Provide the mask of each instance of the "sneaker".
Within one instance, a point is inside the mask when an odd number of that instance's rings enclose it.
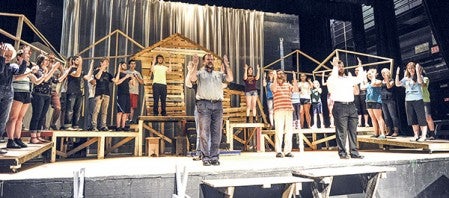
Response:
[[[435,137],[433,136],[429,136],[431,137],[427,138],[427,140],[435,140]]]
[[[72,127],[67,127],[66,130],[69,131],[75,131],[78,130]]]
[[[103,127],[99,129],[101,130],[99,131],[112,131],[107,128],[108,127]]]
[[[287,157],[294,157],[294,155],[292,153],[288,153],[284,156]]]
[[[16,138],[15,137],[14,142],[22,148],[24,148],[28,147],[25,143],[24,144],[20,138]]]
[[[122,131],[124,130],[120,127],[117,127],[115,131]]]
[[[53,130],[58,130],[56,125],[50,125],[50,129]]]
[[[379,135],[378,138],[381,139],[386,139],[386,136],[384,135]]]
[[[413,142],[418,140],[420,138],[417,136],[415,136],[409,139],[411,140],[409,141]]]
[[[378,138],[380,136],[378,135],[373,135],[370,137],[374,138]]]
[[[421,137],[415,141],[419,142],[423,142],[427,139],[424,137]]]
[[[283,158],[285,156],[281,153],[277,153],[276,156],[276,158]]]
[[[14,140],[10,139],[9,138],[7,144],[6,148],[17,149],[23,148],[21,146],[17,144]]]

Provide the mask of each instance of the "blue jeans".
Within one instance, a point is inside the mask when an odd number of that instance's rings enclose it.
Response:
[[[10,110],[12,105],[13,97],[13,93],[12,86],[10,86],[0,85],[0,139],[2,139],[3,135],[4,131],[5,133],[6,122],[8,121]]]
[[[202,151],[200,149],[200,136],[199,123],[197,107],[195,104],[194,114],[196,130],[196,147],[197,155],[201,153],[198,152]]]
[[[397,103],[393,100],[382,100],[382,110],[385,120],[386,125],[391,129],[395,128],[399,128],[399,121],[397,113],[396,104]]]
[[[65,120],[64,118],[65,124],[63,125],[67,128],[70,127],[79,127],[78,120],[79,122],[81,107],[82,95],[74,94],[67,94],[66,99]]]
[[[218,160],[219,158],[219,146],[221,141],[222,135],[223,109],[221,101],[217,102],[202,100],[196,102],[197,106],[199,126],[200,132],[200,147],[203,158],[202,159],[203,161]]]

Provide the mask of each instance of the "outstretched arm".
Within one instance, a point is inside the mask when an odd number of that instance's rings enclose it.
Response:
[[[273,82],[275,83],[271,83],[271,87],[270,87],[272,91],[272,92],[276,92],[278,87],[277,78],[277,76],[276,71],[273,71],[274,75],[274,79]]]
[[[88,80],[90,80],[91,76],[92,78],[93,70],[93,60],[90,65],[89,70],[87,74],[83,76],[83,79]],[[96,79],[96,76],[95,77]]]
[[[422,75],[422,68],[417,62],[416,67],[416,69],[415,69],[417,77],[417,83],[422,85],[423,84]]]
[[[224,65],[224,70],[227,75],[226,76],[226,81],[228,82],[232,82],[233,80],[233,75],[232,68],[231,70],[229,63],[228,58],[225,54],[223,57],[223,61],[222,68]]]
[[[194,55],[193,58],[193,67],[190,69],[192,69],[189,75],[188,74],[188,78],[190,79],[190,82],[196,82],[197,80],[197,69],[199,61],[199,57],[196,55]]]
[[[255,79],[258,80],[259,80],[260,76],[260,67],[261,66],[257,65],[256,70],[257,68],[256,75]]]
[[[395,80],[395,85],[398,87],[403,86],[402,83],[399,78],[400,68],[399,66],[397,69]]]
[[[247,80],[247,74],[248,66],[246,63],[244,67],[244,72],[243,79],[244,81]]]

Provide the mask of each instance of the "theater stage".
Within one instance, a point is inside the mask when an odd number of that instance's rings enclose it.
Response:
[[[362,151],[363,159],[340,159],[335,151],[307,151],[303,153],[294,152],[295,158],[275,158],[275,152],[257,153],[244,153],[237,155],[221,156],[221,166],[204,167],[200,161],[194,161],[189,157],[114,157],[100,160],[96,159],[70,160],[59,161],[55,163],[47,163],[37,162],[24,164],[18,173],[0,173],[0,180],[1,188],[0,197],[73,197],[73,172],[85,167],[85,174],[84,197],[171,197],[176,191],[176,183],[175,179],[176,165],[186,166],[189,173],[186,194],[192,197],[223,197],[216,190],[201,184],[202,180],[209,179],[255,177],[288,176],[295,170],[318,168],[369,165],[375,165],[396,167],[396,172],[387,172],[387,178],[380,179],[376,197],[423,197],[439,195],[449,196],[448,184],[449,153],[436,153],[431,154],[421,151],[392,149],[388,151]],[[281,185],[274,185],[270,188],[250,187],[235,188],[235,197],[279,197],[285,187]],[[357,184],[343,185],[352,183],[356,176],[334,178],[331,195],[346,194],[360,195],[361,191]],[[302,197],[311,197],[310,184],[303,184],[301,193]]]

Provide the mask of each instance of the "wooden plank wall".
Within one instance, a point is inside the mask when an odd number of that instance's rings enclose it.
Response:
[[[242,91],[231,90],[227,88],[225,89],[224,90],[224,98],[223,105],[224,113],[224,117],[228,117],[231,122],[241,123],[246,122],[246,100],[245,93]],[[233,107],[231,104],[231,99],[239,101],[239,104],[238,104]]]
[[[184,90],[184,71],[185,57],[184,55],[168,54],[162,54],[164,57],[165,63],[163,64],[167,66],[171,65],[173,71],[167,73],[167,106],[166,111],[169,116],[186,116],[186,110]],[[153,100],[152,78],[150,68],[153,59],[152,57],[146,60],[142,60],[142,74],[144,79],[145,99],[145,106],[147,115],[152,115],[153,111]],[[160,103],[159,106],[160,109]]]

